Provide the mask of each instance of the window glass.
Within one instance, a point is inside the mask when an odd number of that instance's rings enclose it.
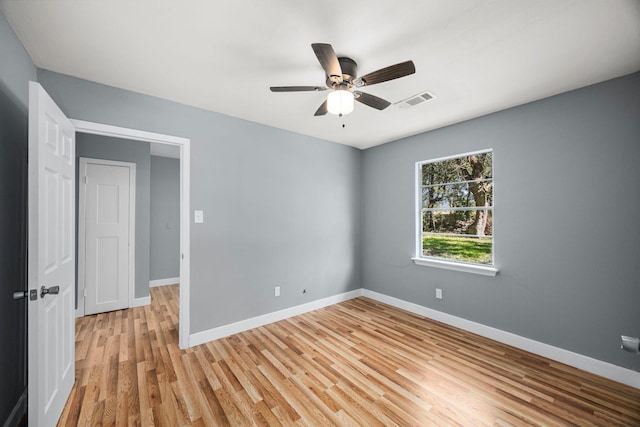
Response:
[[[427,161],[418,163],[419,230],[418,243],[419,250],[418,257],[443,259],[453,261],[487,265],[493,265],[493,158],[491,150],[456,156],[451,158]]]

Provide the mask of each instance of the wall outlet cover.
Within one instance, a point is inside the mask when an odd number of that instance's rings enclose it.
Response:
[[[640,354],[640,339],[636,337],[631,337],[622,335],[621,337],[621,341],[622,341],[621,347],[623,350],[638,354]]]

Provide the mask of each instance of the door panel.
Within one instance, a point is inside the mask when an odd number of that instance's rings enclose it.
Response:
[[[28,279],[30,289],[38,291],[37,299],[28,302],[28,317],[29,367],[28,386],[29,426],[55,426],[71,390],[75,378],[74,359],[74,319],[75,259],[73,242],[75,238],[75,206],[71,191],[75,182],[74,152],[75,146],[75,130],[73,126],[38,83],[30,82],[29,123],[29,228]],[[40,296],[40,287],[49,288],[59,286],[59,293]]]
[[[130,216],[130,167],[93,163],[84,158],[82,170],[86,177],[84,202],[85,252],[85,315],[125,308],[129,306],[130,250],[129,246],[131,227]]]

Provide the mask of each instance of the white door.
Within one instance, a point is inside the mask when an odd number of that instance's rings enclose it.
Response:
[[[79,274],[83,276],[80,281],[85,286],[85,314],[95,314],[129,307],[130,287],[130,274],[133,268],[130,249],[133,212],[132,184],[135,179],[135,164],[130,163],[80,158],[80,232],[79,259],[80,267]]]
[[[30,298],[28,306],[28,424],[33,427],[55,426],[71,391],[75,379],[74,344],[75,218],[75,128],[38,83],[30,82],[29,87],[29,230],[28,275]],[[50,290],[49,294],[42,293],[41,289]]]

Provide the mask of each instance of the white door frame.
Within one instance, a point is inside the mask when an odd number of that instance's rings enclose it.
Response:
[[[179,137],[108,125],[97,123],[71,119],[71,121],[76,128],[76,132],[113,137],[124,139],[172,145],[180,148],[180,250],[181,254],[180,271],[180,284],[179,333],[179,348],[185,349],[190,347],[189,339],[190,333],[190,215],[190,139]]]
[[[127,305],[129,308],[134,307],[135,297],[135,210],[136,195],[135,193],[136,183],[136,163],[82,157],[79,158],[79,173],[77,178],[79,182],[78,213],[78,305],[76,313],[76,317],[85,315],[86,311],[85,301],[86,301],[84,290],[86,286],[85,276],[86,260],[86,191],[87,189],[86,182],[82,180],[86,177],[86,164],[94,164],[112,166],[125,167],[129,169],[129,252],[128,257],[129,261],[128,282],[128,300]]]

